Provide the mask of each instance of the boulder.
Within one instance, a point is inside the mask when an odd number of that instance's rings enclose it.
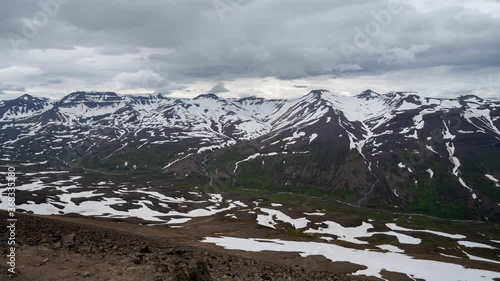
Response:
[[[189,277],[191,281],[211,281],[213,280],[209,272],[206,262],[202,261],[194,261],[189,264],[188,269]]]

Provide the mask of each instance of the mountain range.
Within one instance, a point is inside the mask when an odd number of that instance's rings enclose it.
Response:
[[[236,188],[251,188],[300,193],[334,198],[340,202],[358,206],[428,214],[443,217],[499,221],[500,214],[500,101],[469,95],[452,98],[425,97],[410,92],[390,92],[382,95],[368,89],[355,96],[345,96],[325,90],[315,90],[297,99],[223,98],[211,93],[200,95],[193,99],[174,98],[160,94],[139,96],[122,95],[112,92],[74,92],[56,101],[25,94],[17,99],[0,101],[0,135],[2,160],[22,166],[48,162],[52,166],[64,165],[106,173],[152,174],[182,181],[203,182],[209,185],[221,185]]]

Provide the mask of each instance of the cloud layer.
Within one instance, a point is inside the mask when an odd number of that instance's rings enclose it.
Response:
[[[496,34],[500,27],[500,2],[490,0],[467,1],[463,0],[434,1],[424,0],[362,0],[344,1],[322,0],[193,0],[189,1],[169,0],[134,1],[130,0],[86,1],[64,0],[19,0],[2,2],[0,12],[0,94],[17,95],[25,91],[38,95],[59,96],[74,90],[108,90],[130,93],[162,92],[180,96],[191,96],[212,90],[228,96],[261,95],[269,97],[294,97],[314,88],[323,88],[347,94],[355,94],[368,87],[379,91],[410,90],[429,95],[456,95],[471,91],[485,96],[496,97],[500,88],[500,38]]]

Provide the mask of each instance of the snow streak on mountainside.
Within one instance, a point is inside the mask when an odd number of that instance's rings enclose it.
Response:
[[[413,93],[393,92],[382,94],[367,90],[353,97],[336,94],[325,90],[315,90],[300,98],[291,100],[270,100],[254,97],[235,99],[225,99],[213,94],[205,94],[192,99],[179,99],[162,95],[122,96],[115,93],[75,92],[57,101],[33,97],[29,95],[0,103],[0,137],[3,151],[17,151],[8,161],[23,163],[41,161],[45,159],[70,165],[79,165],[116,170],[144,170],[214,178],[222,169],[238,186],[257,185],[281,186],[285,189],[312,189],[324,192],[333,192],[344,200],[359,205],[380,205],[452,215],[462,212],[464,216],[499,219],[500,190],[493,179],[500,178],[500,102],[471,95],[454,98],[426,98]]]

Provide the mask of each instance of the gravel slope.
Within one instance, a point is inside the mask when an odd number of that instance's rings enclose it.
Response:
[[[42,281],[91,280],[258,280],[363,280],[333,274],[326,272],[317,272],[295,267],[295,268],[264,261],[248,259],[185,245],[164,237],[134,234],[87,224],[81,224],[69,221],[31,215],[18,214],[16,234],[17,238],[17,276],[8,276],[5,262],[0,263],[0,280]],[[6,229],[6,212],[1,211],[0,216],[0,229]],[[7,258],[7,242],[0,245],[3,261]],[[8,234],[2,230],[0,239],[5,242]]]

